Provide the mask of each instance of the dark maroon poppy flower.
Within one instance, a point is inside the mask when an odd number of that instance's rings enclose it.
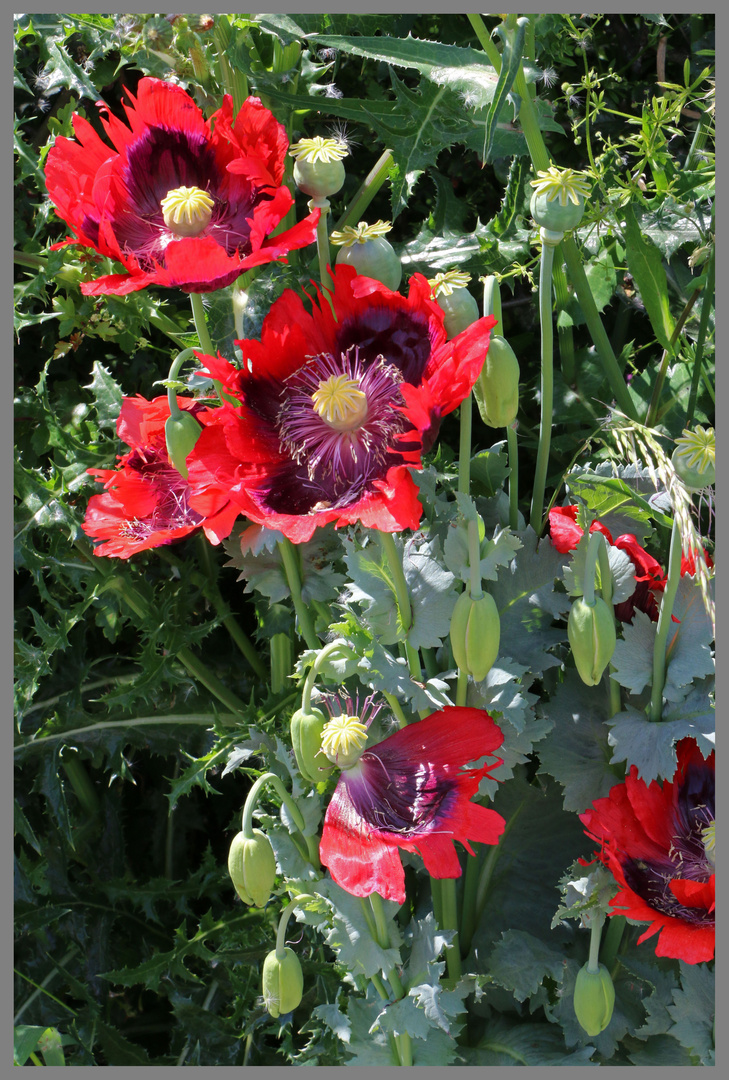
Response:
[[[260,340],[238,341],[245,360],[240,370],[219,357],[200,357],[212,376],[222,382],[226,393],[241,401],[240,408],[225,403],[217,422],[224,428],[228,454],[214,457],[195,450],[252,521],[280,531],[296,543],[307,541],[317,527],[333,521],[339,526],[356,522],[388,532],[417,527],[423,510],[410,471],[421,467],[421,454],[433,444],[442,417],[457,407],[471,390],[485,359],[493,317],[480,319],[452,340],[446,341],[443,310],[430,298],[430,288],[422,275],[412,275],[407,299],[374,280],[356,274],[354,268],[344,265],[336,267],[331,304],[319,295],[310,314],[297,294],[289,289],[274,303],[263,324]]]
[[[714,888],[715,754],[704,760],[695,741],[686,737],[677,744],[677,770],[672,780],[646,785],[633,765],[625,782],[614,786],[606,798],[599,799],[580,817],[588,836],[602,844],[597,857],[611,870],[621,888],[612,901],[612,913],[652,924],[639,939],[639,943],[660,932],[655,955],[681,959],[690,964],[713,959],[715,949]]]
[[[120,458],[119,468],[115,470],[89,469],[90,473],[105,484],[106,491],[89,499],[83,530],[93,539],[105,541],[94,550],[97,555],[127,558],[139,551],[168,544],[202,528],[211,543],[217,544],[230,533],[239,509],[199,462],[188,458],[189,475],[185,480],[168,460],[164,426],[170,414],[167,396],[148,401],[139,396],[124,399],[117,427],[118,435],[131,447],[130,452]],[[207,413],[202,405],[181,396],[177,400],[180,408],[190,412],[199,420]],[[221,437],[218,429],[201,429],[199,442],[218,441]]]
[[[354,766],[343,771],[326,813],[319,854],[337,884],[355,896],[367,896],[374,892],[401,903],[405,900],[404,873],[398,849],[419,853],[433,878],[460,877],[461,867],[453,841],[459,841],[473,855],[469,840],[494,845],[505,828],[505,821],[497,812],[471,802],[482,777],[501,763],[498,758],[488,765],[470,769],[463,767],[493,753],[503,743],[503,734],[484,710],[462,707],[447,707],[421,721],[410,724],[364,752]]]
[[[640,545],[633,534],[623,534],[614,540],[608,529],[599,520],[592,520],[589,532],[601,531],[608,543],[625,552],[631,560],[635,569],[635,590],[629,598],[615,606],[615,615],[621,622],[631,622],[636,609],[643,611],[655,622],[658,618],[658,607],[654,593],[664,591],[666,579],[659,563]],[[577,523],[578,506],[554,507],[549,513],[550,540],[559,553],[568,554],[577,547],[584,531]]]
[[[130,127],[111,114],[100,120],[114,148],[102,141],[89,122],[74,114],[73,121],[76,140],[58,136],[48,155],[45,172],[49,197],[75,235],[54,247],[78,243],[121,262],[128,273],[104,276],[81,285],[82,292],[124,294],[155,284],[200,293],[230,285],[242,271],[271,261],[314,241],[319,210],[276,237],[270,236],[294,202],[288,188],[281,186],[288,143],[284,128],[256,98],[246,99],[233,123],[232,98],[225,96],[222,107],[207,121],[184,89],[154,78],[141,79],[136,97],[127,91],[132,104],[125,107]]]

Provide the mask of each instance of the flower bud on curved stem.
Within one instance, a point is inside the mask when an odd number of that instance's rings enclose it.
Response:
[[[187,479],[188,473],[186,459],[196,444],[202,430],[201,424],[190,413],[179,408],[175,390],[169,385],[167,391],[170,414],[165,423],[165,439],[170,462],[183,478]],[[167,381],[174,382],[183,364],[194,355],[194,350],[189,348],[184,350],[177,356],[170,369]]]
[[[269,952],[264,961],[262,976],[262,990],[266,1009],[272,1017],[277,1018],[293,1011],[301,1002],[303,994],[303,973],[296,953],[290,948],[285,946],[286,929],[290,915],[296,905],[306,900],[315,899],[309,894],[300,894],[285,907],[279,920],[275,950]]]
[[[583,682],[592,686],[598,684],[615,650],[616,638],[614,613],[603,598],[595,598],[595,572],[601,546],[605,544],[604,536],[598,531],[590,535],[585,568],[584,595],[573,602],[568,619],[568,636],[576,668]]]

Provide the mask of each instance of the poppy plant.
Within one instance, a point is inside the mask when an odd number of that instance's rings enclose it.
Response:
[[[239,510],[199,462],[189,458],[189,477],[185,480],[169,461],[165,435],[165,422],[171,413],[167,396],[148,401],[140,396],[124,399],[117,425],[118,434],[131,449],[121,457],[117,470],[89,469],[89,473],[105,484],[106,491],[89,499],[83,530],[93,539],[103,541],[95,550],[96,555],[127,558],[139,551],[171,543],[202,528],[211,543],[216,544],[229,534]],[[206,411],[204,406],[188,398],[178,397],[179,408],[190,412],[199,421]],[[217,441],[221,434],[214,428],[202,428],[199,441]]]
[[[79,243],[122,263],[127,273],[106,275],[80,285],[83,294],[125,294],[155,284],[194,293],[212,291],[230,284],[245,270],[279,258],[314,241],[319,210],[275,237],[270,236],[294,203],[292,195],[282,183],[288,141],[283,127],[256,97],[246,99],[234,120],[231,96],[225,95],[222,106],[208,121],[184,89],[156,78],[141,78],[136,97],[127,89],[131,104],[125,105],[129,126],[109,113],[100,120],[112,146],[102,140],[88,121],[74,114],[73,123],[76,140],[58,136],[46,159],[45,176],[50,199],[74,235],[53,247]]]
[[[342,264],[333,271],[334,290],[329,300],[318,294],[309,313],[299,295],[288,289],[273,305],[263,323],[260,340],[237,341],[244,357],[240,370],[219,357],[199,357],[212,376],[223,384],[226,394],[240,401],[238,408],[225,401],[215,422],[223,425],[229,455],[213,457],[195,450],[252,521],[280,531],[296,544],[309,540],[317,527],[333,521],[339,526],[356,522],[387,532],[417,527],[422,511],[411,469],[422,468],[421,455],[435,441],[441,418],[456,408],[470,392],[486,357],[493,317],[479,319],[451,341],[446,340],[443,311],[430,297],[430,286],[421,274],[411,276],[408,298]]]
[[[493,753],[503,742],[502,732],[487,713],[477,708],[447,707],[421,721],[410,724],[360,754],[355,763],[343,771],[326,812],[320,846],[320,857],[337,884],[357,897],[375,893],[402,904],[405,899],[404,871],[398,849],[419,853],[433,878],[458,878],[462,872],[454,841],[459,841],[473,855],[469,840],[495,845],[506,826],[503,818],[495,811],[471,802],[482,777],[502,763],[500,759],[470,770],[463,767]],[[350,733],[340,719],[339,735]],[[360,718],[349,717],[353,729]]]
[[[686,737],[677,744],[677,767],[673,780],[646,785],[633,765],[625,782],[614,786],[607,797],[599,799],[580,817],[588,836],[602,844],[597,857],[611,870],[620,887],[612,902],[611,916],[617,914],[651,924],[638,940],[638,944],[659,932],[655,955],[680,959],[692,964],[713,959],[715,948],[714,902],[715,892],[714,860],[715,754],[704,760],[695,741]]]

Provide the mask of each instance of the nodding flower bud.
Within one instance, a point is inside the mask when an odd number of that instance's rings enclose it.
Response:
[[[468,586],[458,599],[452,614],[450,629],[450,637],[454,658],[459,668],[479,682],[484,679],[498,656],[500,640],[500,619],[496,603],[490,594],[484,593],[478,599],[472,599]]]
[[[439,273],[432,279],[428,279],[428,283],[431,287],[431,294],[445,313],[444,326],[449,341],[481,317],[477,302],[465,287],[471,279],[469,274],[454,269],[443,273]]]
[[[262,990],[266,1009],[273,1019],[291,1012],[301,1003],[303,993],[303,974],[299,960],[295,952],[287,946],[280,955],[276,950],[269,952],[264,961],[262,975]]]
[[[672,456],[672,463],[677,474],[689,490],[698,490],[715,484],[715,432],[713,428],[705,429],[698,424],[694,431],[685,429],[681,436],[675,440],[677,444]]]
[[[330,770],[330,765],[322,750],[322,734],[327,722],[326,716],[318,708],[311,708],[309,712],[299,709],[292,715],[290,725],[291,740],[300,774],[304,779],[313,784],[325,780]]]
[[[568,619],[568,637],[577,670],[583,682],[591,686],[597,685],[613,655],[616,644],[616,633],[613,613],[602,598],[596,598],[593,604],[589,604],[584,598],[580,597],[573,602]]]
[[[590,185],[584,175],[569,169],[560,169],[551,165],[548,170],[537,172],[537,179],[530,182],[534,190],[530,204],[530,211],[535,222],[542,228],[550,232],[565,233],[578,225],[583,215],[586,196],[590,194]]]
[[[276,876],[276,865],[274,853],[267,835],[258,829],[252,829],[253,835],[249,838],[241,831],[233,838],[228,857],[228,869],[231,880],[239,897],[248,905],[263,907],[269,900]]]
[[[201,425],[189,411],[180,410],[175,414],[170,415],[165,423],[165,436],[168,455],[170,462],[183,478],[188,479],[187,457],[195,446],[202,431]]]
[[[398,289],[402,276],[402,265],[390,242],[386,238],[385,234],[391,230],[391,224],[380,220],[371,226],[361,221],[356,228],[347,225],[342,231],[333,231],[330,236],[330,243],[337,245],[342,245],[336,259],[337,264],[345,264],[353,266],[358,274],[378,280],[394,291]]]
[[[507,340],[499,335],[492,335],[489,341],[488,352],[481,372],[474,386],[474,393],[483,422],[492,428],[507,427],[516,419],[519,403],[519,386],[520,370],[518,361]]]
[[[579,971],[576,980],[574,994],[574,1010],[578,1021],[585,1032],[591,1037],[598,1036],[608,1025],[612,1017],[615,999],[615,989],[608,969],[601,962],[597,966],[597,970],[590,970],[588,962]]]
[[[346,144],[338,139],[317,136],[309,139],[302,139],[289,149],[289,154],[295,158],[293,173],[294,180],[298,188],[315,199],[327,198],[341,189],[345,179],[345,170],[341,159],[350,154]]]

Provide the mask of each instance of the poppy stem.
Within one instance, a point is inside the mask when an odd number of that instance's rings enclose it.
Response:
[[[601,951],[600,960],[613,976],[613,969],[626,925],[626,920],[625,916],[616,915],[609,917],[607,929]]]
[[[662,715],[663,703],[663,689],[665,684],[666,666],[666,649],[669,630],[672,624],[672,611],[680,580],[682,545],[678,520],[674,518],[671,536],[667,579],[660,608],[655,640],[654,644],[653,673],[649,719],[653,721],[659,721]]]
[[[284,957],[286,930],[289,919],[295,907],[305,901],[315,900],[317,898],[313,894],[302,893],[292,899],[283,910],[278,923],[275,952],[279,959]]]
[[[514,422],[506,428],[508,456],[509,470],[510,468],[508,493],[509,497],[509,526],[512,531],[517,531],[518,527],[518,447],[516,431],[518,421]]]
[[[472,429],[472,392],[470,392],[461,404],[459,412],[460,424],[458,477],[458,491],[467,494],[470,490],[470,472]]]
[[[553,402],[553,332],[552,309],[552,272],[554,256],[554,245],[546,241],[543,234],[548,230],[541,229],[542,247],[540,263],[539,304],[541,335],[541,402],[540,429],[530,517],[530,525],[539,538],[542,530],[542,516],[551,437]]]
[[[308,202],[309,210],[320,209],[320,216],[317,228],[317,248],[321,288],[330,292],[333,288],[333,282],[328,269],[330,259],[328,226],[327,221],[330,209],[330,201],[324,196],[316,196]]]
[[[287,537],[277,543],[282,558],[284,569],[295,610],[299,633],[304,639],[308,647],[318,651],[321,646],[315,631],[311,613],[302,598],[302,588],[297,549]]]
[[[599,545],[598,557],[600,568],[600,576],[602,596],[613,616],[614,622],[616,622],[613,601],[613,579],[609,559],[609,555],[606,543]],[[621,710],[621,695],[619,683],[609,675],[615,669],[614,665],[608,664],[609,717],[615,716]]]
[[[311,695],[316,677],[319,673],[324,662],[330,655],[340,652],[349,657],[353,656],[353,650],[344,640],[337,640],[327,644],[318,653],[307,673],[302,694],[302,710],[306,713],[311,712]]]
[[[212,356],[216,355],[214,348],[208,329],[203,303],[202,294],[198,293],[190,293],[190,299],[194,324],[200,344],[201,350],[206,354]]]
[[[335,228],[339,232],[346,226],[358,222],[376,194],[389,175],[389,171],[393,163],[393,157],[391,149],[385,149],[380,157],[363,181],[346,210],[336,223]]]
[[[445,953],[448,976],[454,983],[459,981],[462,973],[457,911],[456,882],[454,878],[443,878],[441,882],[442,912],[442,925],[443,929],[455,931],[451,942],[446,948]]]
[[[395,593],[402,629],[404,642],[411,678],[419,682],[422,678],[422,674],[419,653],[408,641],[408,635],[412,625],[412,612],[406,579],[404,574],[402,561],[392,534],[379,530],[378,535],[382,551],[392,575],[391,586]]]

